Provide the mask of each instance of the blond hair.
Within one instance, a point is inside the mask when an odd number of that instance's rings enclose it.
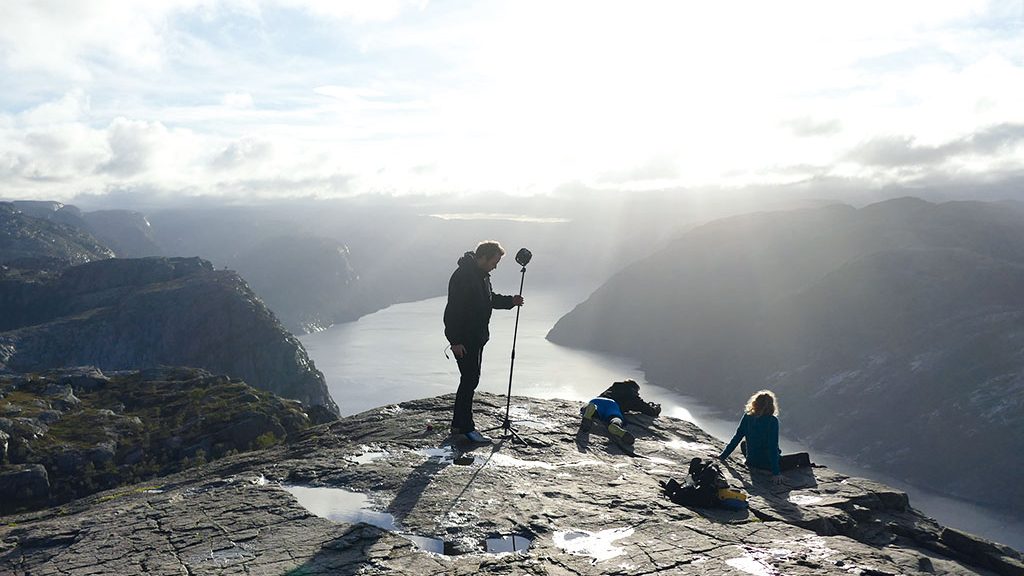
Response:
[[[769,390],[760,390],[752,395],[746,403],[745,412],[747,414],[756,416],[771,415],[778,416],[778,403],[775,394]]]
[[[476,258],[480,259],[489,260],[499,255],[503,256],[505,252],[504,248],[496,241],[483,241],[478,244],[475,251]]]

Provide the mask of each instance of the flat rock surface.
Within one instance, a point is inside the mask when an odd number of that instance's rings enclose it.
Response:
[[[1016,551],[938,525],[909,507],[905,494],[867,480],[846,477],[824,468],[788,473],[785,485],[777,488],[733,458],[724,469],[732,484],[750,494],[750,510],[688,509],[661,497],[659,481],[684,478],[690,458],[715,455],[722,445],[690,422],[668,418],[631,417],[638,457],[625,454],[596,428],[590,435],[577,435],[579,405],[575,402],[513,398],[511,416],[528,446],[502,441],[464,454],[444,442],[453,399],[450,395],[384,407],[311,429],[288,445],[232,457],[153,482],[102,493],[55,509],[3,518],[0,528],[0,573],[39,576],[51,574],[276,574],[625,574],[676,573],[777,575],[828,574],[1022,574],[1024,567]],[[477,394],[478,423],[502,421],[504,398]],[[487,539],[514,540],[518,552],[488,553]]]

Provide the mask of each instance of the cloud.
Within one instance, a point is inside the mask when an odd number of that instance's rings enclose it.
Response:
[[[579,181],[604,189],[643,189],[662,186],[737,187],[831,177],[881,185],[931,175],[941,179],[957,171],[996,176],[1015,171],[1024,116],[1024,67],[1017,55],[1016,29],[1006,26],[1007,4],[975,1],[825,3],[713,5],[653,0],[635,5],[581,1],[434,3],[413,0],[153,0],[144,2],[39,0],[13,3],[0,19],[0,77],[17,79],[0,92],[0,175],[5,193],[46,196],[124,187],[233,193],[251,185],[254,195],[301,188],[313,194],[370,192],[425,193],[496,189],[519,194],[549,192],[560,182]]]
[[[238,141],[232,142],[211,160],[211,165],[216,169],[228,169],[237,168],[251,162],[258,162],[267,160],[272,156],[273,148],[270,142],[249,138],[244,138]]]
[[[192,1],[155,1],[126,5],[115,0],[92,0],[88,2],[65,2],[59,0],[5,3],[4,16],[0,21],[0,54],[4,55],[4,64],[11,69],[43,71],[82,80],[94,77],[89,61],[99,58],[116,61],[117,65],[132,68],[152,67],[160,63],[163,44],[161,26],[168,14],[176,10],[197,4]]]
[[[97,66],[133,69],[156,69],[166,64],[183,42],[188,42],[178,27],[178,19],[184,16],[196,16],[201,19],[210,19],[232,13],[259,17],[262,13],[282,9],[303,11],[315,17],[358,23],[385,22],[399,17],[407,11],[423,10],[428,3],[424,0],[148,0],[142,2],[125,2],[118,0],[91,0],[82,2],[59,0],[42,0],[30,2],[5,2],[0,22],[0,62],[14,71],[41,71],[81,81],[96,79]]]
[[[938,145],[918,145],[914,136],[894,136],[878,137],[855,148],[848,154],[847,159],[866,166],[891,167],[924,167],[938,165],[958,156],[992,156],[1009,152],[1024,141],[1024,124],[1001,124],[986,128],[978,132]]]
[[[342,1],[334,0],[280,0],[273,2],[283,6],[303,9],[317,15],[352,21],[360,23],[392,20],[408,10],[423,10],[428,4],[428,0],[346,0]]]
[[[596,179],[596,183],[626,184],[659,181],[671,181],[680,177],[680,170],[678,164],[674,159],[667,157],[657,157],[636,166],[624,169],[609,171],[599,175]]]
[[[159,145],[166,141],[168,132],[165,126],[158,122],[133,121],[123,118],[117,118],[108,130],[108,141],[111,153],[110,159],[97,167],[97,172],[120,177],[133,176],[145,171],[150,168],[152,158],[159,149]]]
[[[251,94],[244,92],[230,92],[223,95],[222,99],[222,103],[226,108],[248,109],[254,107],[254,100]]]
[[[19,125],[37,127],[78,121],[88,114],[90,109],[90,99],[81,88],[77,88],[68,92],[56,100],[41,103],[17,115],[17,121]]]
[[[834,135],[840,132],[842,128],[842,124],[838,119],[824,120],[817,120],[807,117],[800,117],[784,122],[782,125],[787,128],[795,135],[799,137],[806,137],[829,136]]]

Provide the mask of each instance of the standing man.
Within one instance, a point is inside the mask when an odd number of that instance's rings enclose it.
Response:
[[[466,252],[458,261],[458,267],[450,278],[447,303],[444,313],[445,335],[456,358],[460,373],[460,381],[456,397],[450,434],[464,434],[469,441],[480,444],[488,444],[492,441],[476,430],[472,412],[473,396],[480,379],[483,348],[489,338],[489,323],[492,309],[509,309],[523,305],[522,295],[508,296],[493,293],[490,280],[490,272],[496,268],[505,251],[497,241],[484,241],[479,244],[474,252]]]

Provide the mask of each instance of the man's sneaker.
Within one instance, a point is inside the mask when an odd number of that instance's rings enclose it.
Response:
[[[490,438],[483,436],[479,431],[474,430],[465,434],[465,437],[471,442],[477,444],[490,444],[493,442]]]
[[[608,424],[607,429],[610,436],[615,440],[620,441],[624,444],[631,446],[635,443],[635,437],[618,423],[613,421],[614,422]]]
[[[593,425],[593,418],[597,411],[597,407],[594,403],[589,403],[581,412],[581,420],[579,428],[580,432],[589,432]]]

